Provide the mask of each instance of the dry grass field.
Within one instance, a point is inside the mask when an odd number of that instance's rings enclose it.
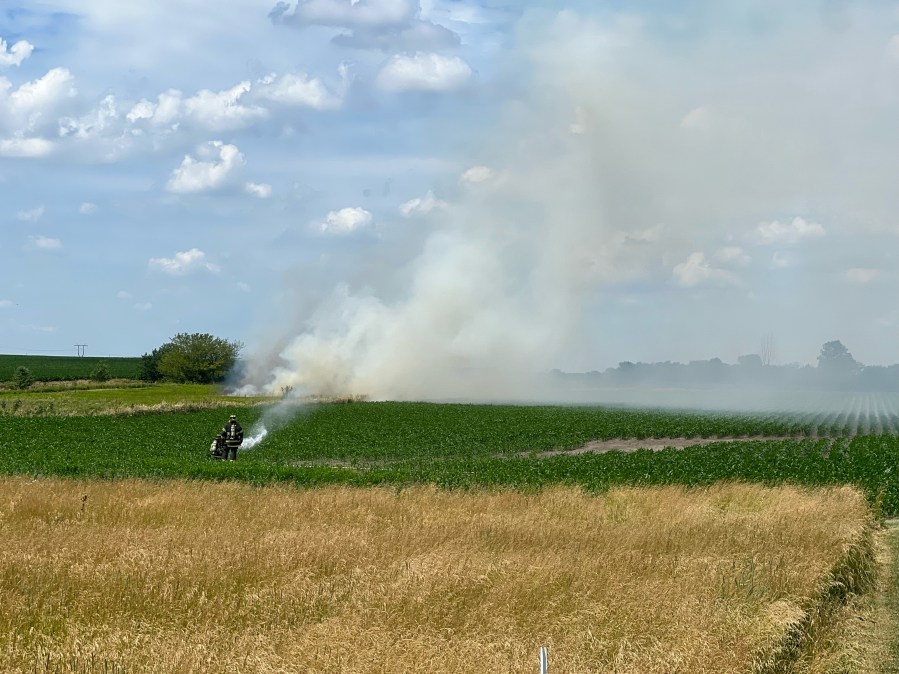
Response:
[[[548,645],[552,673],[753,672],[768,669],[815,608],[831,570],[870,540],[870,515],[863,497],[850,487],[816,490],[726,484],[696,491],[682,488],[618,489],[594,497],[565,487],[535,493],[331,488],[313,490],[186,482],[88,482],[3,478],[0,487],[0,672],[421,672],[440,673],[537,672],[538,646]]]

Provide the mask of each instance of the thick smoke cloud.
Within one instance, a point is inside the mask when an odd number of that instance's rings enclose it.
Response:
[[[853,12],[805,2],[765,13],[764,3],[728,4],[729,10],[699,2],[692,13],[677,16],[533,12],[521,18],[515,52],[509,54],[495,88],[508,92],[501,125],[479,131],[478,151],[461,159],[483,179],[460,181],[448,207],[428,214],[431,230],[420,249],[391,271],[391,283],[373,278],[370,287],[403,288],[390,294],[353,290],[341,283],[313,309],[303,311],[295,332],[282,334],[276,352],[257,355],[244,382],[276,392],[289,385],[300,393],[406,399],[541,397],[542,373],[616,349],[620,360],[653,352],[660,361],[673,353],[657,351],[659,343],[696,340],[697,358],[748,333],[750,346],[774,326],[813,321],[829,339],[853,314],[821,317],[821,308],[840,293],[851,269],[864,268],[874,280],[879,263],[854,244],[856,232],[895,237],[899,196],[884,177],[896,175],[899,71],[886,11],[872,4]],[[695,293],[697,314],[677,316],[660,306],[654,330],[635,330],[630,343],[603,343],[605,311],[611,311],[610,300],[643,305],[645,317],[666,294],[688,307],[679,293]],[[781,343],[785,353],[800,351],[788,334]],[[640,296],[650,286],[656,299]],[[802,344],[814,357],[816,344]]]

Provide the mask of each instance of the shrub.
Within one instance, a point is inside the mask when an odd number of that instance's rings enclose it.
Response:
[[[108,365],[105,361],[100,361],[97,366],[97,367],[91,374],[91,380],[98,382],[107,382],[111,377]]]
[[[34,378],[30,370],[24,366],[20,366],[15,369],[14,381],[16,388],[24,390],[30,387],[34,383]]]

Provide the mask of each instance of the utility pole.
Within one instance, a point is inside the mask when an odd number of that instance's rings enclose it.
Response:
[[[89,345],[85,344],[75,344],[77,355],[80,357],[85,355],[85,351],[87,346]]]

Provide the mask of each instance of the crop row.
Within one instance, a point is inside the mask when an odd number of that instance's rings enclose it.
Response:
[[[889,514],[899,514],[899,436],[865,435],[839,439],[744,440],[683,449],[537,457],[535,451],[576,447],[589,440],[604,438],[783,434],[790,430],[789,423],[751,418],[582,407],[524,407],[380,403],[302,407],[290,417],[257,408],[236,409],[249,437],[263,420],[271,433],[257,448],[241,452],[236,463],[219,463],[207,458],[208,443],[225,421],[223,410],[127,417],[5,417],[0,450],[0,473],[114,478],[121,477],[211,479],[236,479],[260,484],[283,481],[304,485],[339,483],[359,485],[429,482],[449,487],[485,486],[536,487],[556,483],[576,484],[595,491],[616,484],[673,484],[700,485],[722,480],[819,485],[851,482],[857,484]]]

